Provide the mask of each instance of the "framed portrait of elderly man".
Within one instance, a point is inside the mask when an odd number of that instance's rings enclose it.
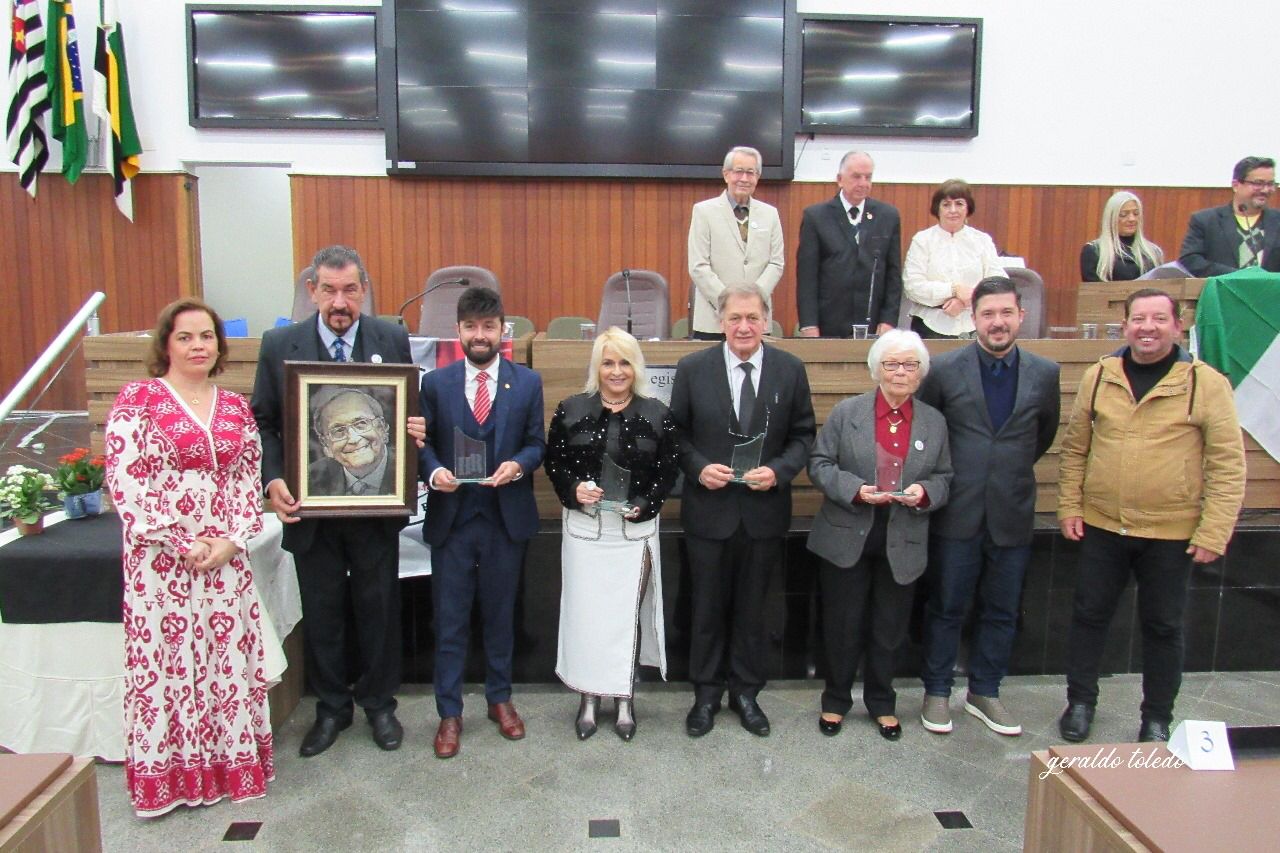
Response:
[[[285,456],[285,480],[300,504],[299,517],[340,516],[410,515],[417,510],[417,449],[404,429],[407,417],[418,415],[418,367],[411,364],[338,363],[285,361],[287,448]]]

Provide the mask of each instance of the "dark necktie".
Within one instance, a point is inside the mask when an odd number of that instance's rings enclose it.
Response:
[[[734,214],[738,221],[741,238],[745,242],[748,236],[748,225],[749,207],[745,205],[737,205],[734,209]]]
[[[850,207],[848,213],[851,230],[856,243],[859,239],[861,220],[857,219],[859,209],[856,207]]]
[[[752,372],[755,366],[747,361],[740,365],[744,376],[741,384],[738,417],[740,431],[745,434],[750,427],[756,396],[755,388],[752,382]]]
[[[345,344],[343,338],[336,338],[333,347],[333,354],[335,362],[346,362],[347,358],[344,349]]]

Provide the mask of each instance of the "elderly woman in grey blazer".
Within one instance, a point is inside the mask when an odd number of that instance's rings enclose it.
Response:
[[[819,433],[808,466],[809,477],[825,496],[806,544],[820,559],[824,638],[828,665],[818,727],[825,735],[836,735],[852,705],[852,684],[865,652],[863,701],[884,738],[897,741],[902,735],[892,683],[896,653],[906,634],[915,583],[926,568],[929,514],[946,503],[952,474],[946,423],[939,411],[912,397],[929,368],[929,355],[918,334],[892,329],[872,344],[867,360],[876,390],[839,402]]]

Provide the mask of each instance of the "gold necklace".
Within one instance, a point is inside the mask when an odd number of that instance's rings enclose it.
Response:
[[[602,393],[601,398],[603,403],[610,406],[620,406],[624,405],[630,401],[634,395],[633,394],[629,394],[621,400],[617,401],[613,401],[605,398]]]
[[[895,422],[889,419],[888,415],[886,415],[886,420],[889,425],[889,430],[891,434],[896,434],[900,425],[905,421],[905,417],[900,418],[897,422]]]

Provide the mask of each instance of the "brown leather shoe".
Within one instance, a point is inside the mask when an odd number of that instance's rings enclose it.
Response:
[[[508,701],[489,705],[488,718],[496,723],[503,737],[509,740],[519,740],[526,736],[525,727],[512,702]]]
[[[452,757],[460,751],[460,738],[462,730],[462,719],[458,717],[448,717],[441,720],[434,741],[434,750],[437,758],[444,759]]]

